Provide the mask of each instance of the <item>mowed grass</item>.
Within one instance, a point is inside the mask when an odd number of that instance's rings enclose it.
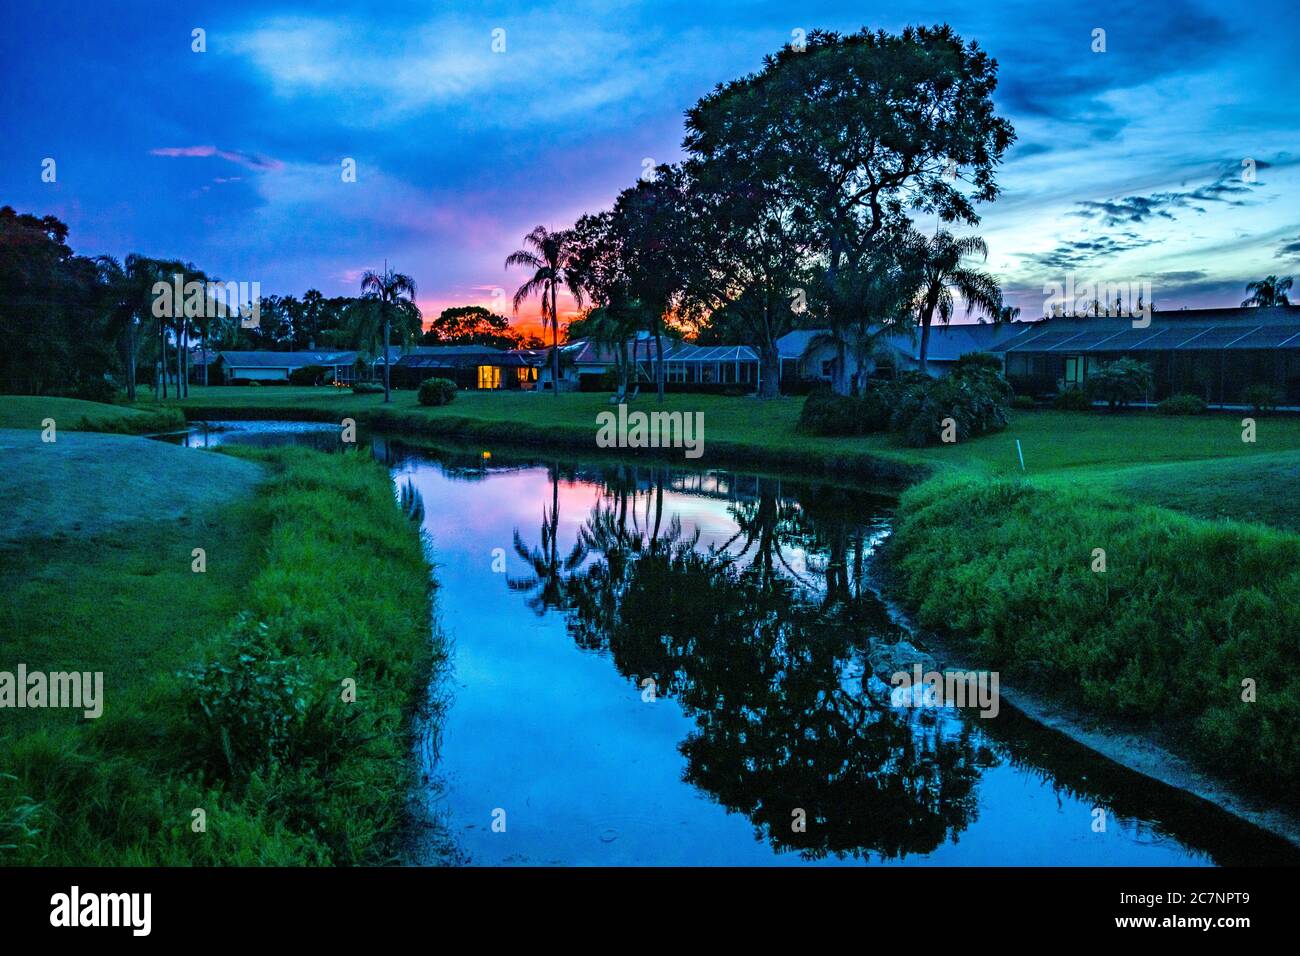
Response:
[[[1147,410],[1117,413],[1014,410],[1007,430],[955,444],[916,449],[901,445],[890,434],[843,438],[802,435],[797,428],[803,398],[789,396],[765,402],[751,397],[669,394],[661,407],[652,394],[643,393],[632,405],[633,410],[703,412],[705,430],[704,455],[696,464],[749,463],[758,468],[770,462],[814,471],[828,464],[843,475],[870,480],[883,474],[913,482],[934,471],[1074,481],[1200,516],[1261,520],[1287,528],[1300,522],[1300,506],[1287,491],[1294,473],[1286,466],[1287,456],[1300,452],[1300,416],[1258,417],[1254,442],[1244,442],[1240,413],[1168,418]],[[547,394],[461,391],[450,405],[438,408],[419,407],[413,390],[396,390],[388,407],[380,395],[353,396],[348,390],[323,387],[196,387],[184,405],[192,414],[337,420],[350,416],[385,429],[467,439],[513,441],[595,450],[596,415],[611,408],[607,393]],[[1200,495],[1199,487],[1217,482],[1219,490]],[[1146,477],[1140,469],[1148,466],[1166,466]],[[896,467],[896,472],[873,467],[874,462]],[[1131,481],[1121,475],[1132,468]]]
[[[48,418],[54,421],[56,430],[103,432],[127,434],[144,434],[172,430],[184,425],[183,418],[172,407],[148,401],[139,401],[133,406],[108,404],[61,397],[0,395],[0,428],[43,429]]]

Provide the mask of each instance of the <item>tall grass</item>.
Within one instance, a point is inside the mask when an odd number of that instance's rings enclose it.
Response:
[[[189,666],[157,677],[147,690],[93,722],[35,730],[0,743],[0,812],[0,862],[65,865],[198,864],[248,865],[379,864],[396,858],[413,771],[409,733],[412,719],[443,648],[431,634],[430,573],[416,526],[402,514],[384,468],[357,454],[325,455],[303,449],[241,450],[237,453],[266,462],[273,473],[257,502],[266,559],[247,587],[242,611],[221,632],[198,641]],[[197,833],[195,809],[204,811],[206,830]],[[355,682],[355,702],[346,699],[347,682]]]
[[[1238,780],[1293,799],[1300,779],[1300,535],[1232,522],[1208,522],[1074,488],[1004,479],[936,478],[904,493],[893,547],[905,597],[923,626],[969,638],[972,650],[990,664],[1103,714],[1148,723],[1164,731],[1171,746]],[[1094,549],[1105,550],[1105,573],[1094,571]],[[1245,680],[1255,682],[1257,700],[1243,701]]]

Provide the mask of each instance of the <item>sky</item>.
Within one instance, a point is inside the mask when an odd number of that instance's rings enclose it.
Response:
[[[523,274],[502,264],[534,225],[561,228],[605,207],[650,164],[680,160],[684,112],[716,84],[747,74],[799,31],[882,29],[945,22],[995,56],[1001,68],[995,104],[1018,134],[997,175],[1003,193],[972,229],[990,245],[988,264],[1025,317],[1042,315],[1047,283],[1149,282],[1159,309],[1238,305],[1247,281],[1268,274],[1300,274],[1300,129],[1296,104],[1300,90],[1294,8],[1275,0],[1232,5],[1166,0],[1148,3],[753,2],[371,3],[70,3],[5,0],[0,21],[0,204],[65,220],[78,253],[182,258],[227,281],[260,282],[263,294],[356,294],[362,271],[388,266],[414,276],[426,320],[446,306],[480,304],[506,315]],[[517,321],[531,329],[538,307],[530,302]]]

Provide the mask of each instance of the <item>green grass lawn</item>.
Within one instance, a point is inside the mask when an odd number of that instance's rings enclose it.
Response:
[[[954,471],[996,476],[1021,475],[1017,439],[1024,456],[1025,475],[1032,479],[1067,480],[1200,516],[1263,520],[1288,528],[1300,524],[1300,505],[1289,492],[1295,469],[1286,467],[1287,456],[1300,452],[1300,416],[1258,418],[1255,443],[1242,442],[1241,415],[1223,414],[1174,418],[1143,410],[1118,413],[1014,410],[1007,430],[956,444],[913,449],[886,435],[841,438],[806,436],[796,430],[802,398],[784,398],[763,402],[753,398],[670,393],[662,409],[673,411],[700,411],[704,413],[705,453],[699,464],[737,463],[774,464],[813,470],[830,463],[838,473],[870,480],[883,472],[872,465],[883,461],[912,471],[885,475],[912,482],[928,471]],[[183,405],[191,415],[243,417],[309,417],[334,421],[350,415],[385,428],[463,438],[548,443],[595,451],[596,414],[609,409],[608,395],[595,393],[542,394],[462,391],[451,405],[433,409],[418,406],[413,390],[394,391],[392,404],[385,408],[381,395],[354,395],[347,390],[329,388],[196,386]],[[661,408],[652,395],[642,395],[634,405],[643,411]],[[1219,490],[1200,496],[1199,487],[1220,480]],[[1141,469],[1160,466],[1147,476]]]
[[[323,455],[303,449],[240,451],[237,457],[119,436],[67,435],[47,446],[30,433],[10,431],[4,494],[59,519],[33,524],[25,517],[0,521],[0,669],[101,671],[104,716],[90,721],[74,710],[5,708],[0,746],[0,864],[108,865],[385,863],[395,858],[411,779],[409,724],[441,649],[430,634],[430,575],[417,530],[396,505],[387,471],[365,455]],[[342,680],[357,681],[356,703],[341,701]],[[207,812],[206,832],[191,829],[195,807]],[[205,548],[206,572],[192,569],[194,547]]]
[[[0,395],[0,428],[42,429],[46,419],[54,419],[56,431],[87,431],[140,434],[164,431],[183,426],[183,421],[171,407],[141,400],[134,406],[108,404],[61,397]]]

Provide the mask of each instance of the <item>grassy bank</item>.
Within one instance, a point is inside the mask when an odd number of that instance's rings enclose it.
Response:
[[[172,406],[141,402],[135,406],[113,405],[61,397],[0,395],[0,428],[43,429],[47,419],[53,419],[57,431],[84,431],[126,434],[146,434],[162,432],[184,427],[184,416]]]
[[[963,638],[974,657],[1023,683],[1105,715],[1130,720],[1154,729],[1174,751],[1199,758],[1209,768],[1258,790],[1293,800],[1300,775],[1300,536],[1236,522],[1208,522],[1063,484],[960,476],[932,480],[904,494],[892,549],[904,596],[923,626]],[[1243,701],[1243,680],[1255,681],[1257,700]],[[1105,572],[1094,571],[1095,549],[1105,550]]]
[[[88,535],[9,540],[0,552],[0,586],[7,592],[3,667],[104,671],[104,715],[96,721],[62,710],[5,711],[6,732],[0,751],[0,861],[68,865],[173,864],[378,864],[394,858],[411,778],[409,723],[440,647],[431,646],[429,572],[417,530],[396,505],[387,473],[367,458],[290,449],[244,454],[253,464],[213,456],[213,461],[251,469],[262,481],[257,495],[194,509],[187,522],[112,522]],[[205,547],[207,572],[191,571],[192,547]],[[170,454],[208,455],[159,445]],[[195,810],[203,811],[205,829],[198,831]]]
[[[1020,473],[1020,451],[1029,477],[1169,463],[1188,463],[1215,460],[1247,460],[1261,455],[1300,450],[1300,417],[1282,416],[1260,420],[1257,443],[1242,442],[1239,415],[1169,418],[1146,412],[1119,414],[1016,410],[1006,431],[957,444],[908,449],[887,434],[844,438],[802,435],[796,427],[803,398],[783,398],[765,402],[752,398],[670,393],[661,407],[652,395],[644,394],[634,404],[635,409],[702,412],[705,429],[704,456],[694,464],[792,467],[865,481],[914,482],[932,473],[953,470],[1005,476]],[[596,415],[610,408],[607,394],[570,392],[559,396],[513,392],[461,392],[452,404],[432,409],[419,406],[412,391],[394,391],[392,404],[385,406],[382,395],[354,395],[349,391],[326,387],[193,387],[191,397],[179,405],[190,418],[225,419],[290,418],[333,422],[349,416],[363,423],[408,434],[559,447],[579,453],[595,451]],[[669,450],[674,459],[683,461],[680,450]]]
[[[903,497],[892,551],[902,596],[924,625],[967,642],[969,652],[1022,683],[1100,715],[1139,725],[1216,772],[1285,798],[1300,780],[1300,616],[1300,502],[1292,488],[1300,463],[1300,417],[1274,416],[1258,419],[1256,442],[1243,442],[1240,414],[1171,418],[1154,414],[1016,410],[1006,431],[955,444],[912,450],[888,437],[814,438],[797,433],[799,398],[760,403],[753,399],[674,394],[665,408],[705,413],[705,466],[731,460],[758,466],[776,460],[809,470],[838,471],[856,479],[918,481]],[[379,398],[305,389],[211,389],[186,403],[187,414],[202,417],[344,417],[408,433],[519,441],[581,449],[594,444],[595,414],[609,407],[605,395],[462,394],[447,408],[422,409],[404,392],[386,409]],[[1091,571],[1094,548],[1106,550],[1107,572]],[[1242,680],[1255,680],[1257,700],[1242,701]],[[643,395],[638,407],[659,407]]]

